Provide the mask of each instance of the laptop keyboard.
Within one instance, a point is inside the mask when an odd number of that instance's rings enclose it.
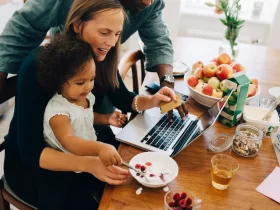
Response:
[[[149,132],[141,141],[141,142],[146,144],[166,151],[176,138],[185,125],[190,121],[190,118],[186,118],[185,120],[182,120],[178,112],[173,112],[173,122],[170,122],[168,117],[168,113],[165,114],[160,120]]]

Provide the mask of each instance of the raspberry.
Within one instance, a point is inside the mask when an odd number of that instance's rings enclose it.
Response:
[[[148,176],[153,177],[155,176],[155,174],[151,174]]]
[[[180,199],[180,194],[179,193],[175,193],[173,197],[174,202],[175,201],[179,201]]]
[[[187,199],[187,204],[190,205],[192,204],[192,199],[190,198]]]
[[[184,199],[183,199],[179,201],[179,206],[183,208],[187,207],[187,201]]]
[[[174,202],[174,207],[180,207],[179,206],[179,201],[178,200]],[[175,208],[175,209],[176,209],[177,208]]]
[[[183,192],[181,195],[181,199],[185,199],[187,196],[186,192]]]
[[[174,202],[169,202],[168,205],[170,207],[174,207]]]
[[[146,162],[145,165],[150,166],[152,165],[151,162]]]
[[[135,167],[136,169],[140,169],[141,168],[141,164],[136,164]]]
[[[146,167],[143,165],[141,167],[141,171],[144,172],[145,172]]]
[[[184,209],[188,210],[192,210],[194,208],[192,206],[188,206]]]

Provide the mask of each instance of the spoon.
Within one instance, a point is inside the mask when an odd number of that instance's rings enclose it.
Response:
[[[123,161],[122,160],[122,165],[127,167],[128,168],[133,170],[137,173],[140,173],[142,176],[143,174],[143,176],[148,183],[150,183],[149,179],[145,176],[145,173],[144,173],[140,170],[135,169],[134,167]]]
[[[137,173],[142,173],[142,172],[134,168],[134,167],[123,161],[122,160],[122,165],[127,167],[128,168],[133,170]]]

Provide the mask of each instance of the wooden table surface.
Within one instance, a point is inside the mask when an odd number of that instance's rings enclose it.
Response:
[[[237,159],[240,165],[239,169],[233,178],[228,189],[224,191],[217,190],[211,184],[211,165],[210,161],[214,153],[207,150],[207,141],[211,139],[216,133],[224,133],[233,134],[235,128],[229,128],[217,122],[210,129],[189,146],[176,156],[174,158],[179,167],[179,174],[177,178],[169,184],[169,188],[174,188],[178,187],[192,191],[194,195],[201,198],[203,202],[201,209],[212,210],[235,210],[239,209],[244,210],[262,210],[267,209],[272,210],[280,209],[280,204],[272,200],[260,193],[256,191],[257,186],[272,172],[275,167],[279,165],[270,138],[265,138],[258,155],[253,158],[243,158],[230,151],[223,152]],[[141,186],[138,182],[131,177],[124,185],[118,186],[113,186],[107,185],[103,194],[99,209],[120,210],[164,209],[163,200],[165,193],[162,188],[153,189]],[[261,95],[265,96],[269,87],[280,86],[280,51],[260,46],[241,44],[240,51],[237,61],[246,67],[248,76],[259,79],[261,88]],[[190,38],[177,38],[173,43],[175,51],[175,59],[187,63],[190,67],[195,61],[200,60],[206,63],[218,54],[219,41]],[[122,157],[125,161],[129,162],[132,157],[144,151],[124,144],[121,144],[119,150]],[[201,114],[206,108],[190,98],[189,101],[189,112],[196,115]],[[182,79],[176,80],[175,89],[188,95],[188,91]],[[159,79],[155,73],[148,73],[145,78],[144,85]],[[140,187],[144,188],[140,195],[136,195],[136,190]],[[142,87],[142,94],[146,90]]]

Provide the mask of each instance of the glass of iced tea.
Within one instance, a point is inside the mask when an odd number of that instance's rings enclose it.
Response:
[[[234,158],[228,155],[223,154],[220,154],[213,156],[211,160],[212,168],[211,174],[212,178],[212,184],[216,189],[223,190],[227,189],[228,186],[232,178],[239,167],[239,165],[238,161]]]

